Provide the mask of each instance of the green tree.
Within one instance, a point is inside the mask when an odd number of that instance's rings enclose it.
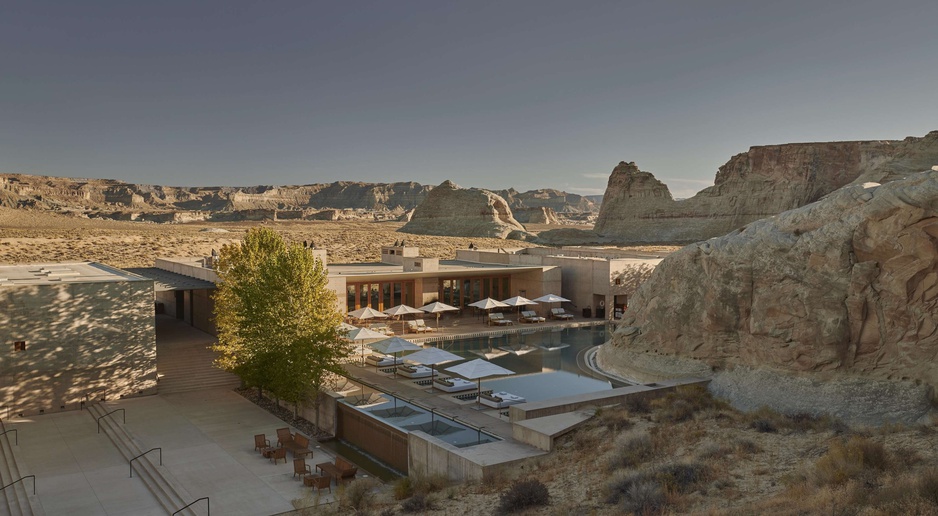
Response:
[[[221,354],[216,363],[221,367],[238,375],[247,386],[267,390],[277,397],[293,403],[294,407],[311,397],[318,403],[318,391],[331,373],[339,374],[350,352],[340,339],[338,327],[341,321],[335,293],[327,287],[327,277],[323,264],[299,244],[287,244],[280,235],[269,228],[250,229],[241,244],[226,245],[222,248],[215,266],[220,280],[215,296],[215,321],[218,332],[218,344],[213,348]]]

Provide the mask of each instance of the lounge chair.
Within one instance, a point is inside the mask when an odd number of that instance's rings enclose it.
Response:
[[[286,458],[286,448],[276,448],[270,450],[268,458],[276,464],[278,460],[282,459],[286,463],[287,459]]]
[[[573,315],[565,312],[563,308],[552,308],[550,315],[552,319],[559,319],[563,320],[572,319],[575,317]]]
[[[312,475],[312,471],[310,466],[305,463],[305,459],[299,458],[301,459],[294,459],[294,479],[298,474],[302,480],[307,475]]]
[[[391,336],[395,335],[392,329],[385,324],[381,323],[377,323],[370,325],[369,329],[370,329],[376,332],[381,333],[385,335]]]
[[[373,366],[378,367],[384,367],[396,365],[403,363],[403,359],[398,357],[394,357],[382,355],[372,354],[366,358],[366,363]]]
[[[412,366],[410,365],[401,365],[397,367],[397,373],[408,378],[412,378],[413,379],[430,377],[433,372],[431,368],[421,365]]]
[[[434,380],[433,386],[436,388],[445,392],[459,392],[476,388],[476,384],[470,381],[461,378],[457,378],[438,378]]]
[[[254,436],[255,450],[263,453],[264,450],[270,448],[271,444],[269,439],[266,439],[265,434],[258,434]]]
[[[499,409],[512,405],[526,402],[526,399],[520,396],[517,396],[503,391],[490,394],[482,394],[480,397],[480,403],[489,407]]]
[[[295,459],[307,456],[313,457],[313,451],[309,447],[309,439],[301,434],[297,433],[293,435],[293,441],[282,446],[291,451]]]
[[[424,325],[421,327],[420,323],[424,322],[421,320],[416,320],[414,321],[407,321],[407,328],[408,332],[413,333],[423,333],[428,332],[433,330]]]
[[[293,442],[293,435],[288,428],[281,428],[276,430],[278,438],[278,447],[282,447]]]
[[[417,319],[416,321],[417,327],[420,331],[425,332],[432,332],[436,331],[435,329],[430,327],[426,325],[425,321],[422,319]]]
[[[546,319],[537,315],[535,311],[521,311],[521,316],[519,319],[520,322],[535,323],[545,322]]]
[[[513,322],[504,318],[503,314],[499,313],[490,313],[488,316],[488,321],[489,325],[503,326],[504,325],[513,325]]]

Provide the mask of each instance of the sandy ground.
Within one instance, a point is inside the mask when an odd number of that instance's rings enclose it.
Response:
[[[330,263],[344,263],[378,261],[381,245],[389,245],[403,238],[408,245],[420,247],[422,256],[454,259],[456,249],[468,247],[469,243],[482,248],[517,248],[534,246],[530,243],[497,239],[413,235],[396,232],[404,223],[396,222],[347,221],[301,221],[163,224],[69,217],[45,212],[0,208],[0,263],[12,264],[72,261],[95,261],[118,267],[141,267],[152,266],[156,257],[205,256],[224,245],[240,241],[247,230],[259,226],[271,227],[293,241],[310,241],[327,250]],[[649,250],[675,249],[667,247],[642,247],[636,249]],[[532,230],[554,229],[559,226],[536,226]]]

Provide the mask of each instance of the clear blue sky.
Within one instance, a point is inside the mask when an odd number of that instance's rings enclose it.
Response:
[[[631,161],[669,183],[674,194],[682,198],[711,183],[718,166],[753,145],[805,141],[897,139],[938,129],[938,1],[562,1],[234,1],[70,1],[0,3],[0,171],[79,177],[99,177],[168,185],[299,184],[340,180],[441,182],[449,178],[464,186],[566,189],[577,193],[602,193],[611,170],[620,160]]]

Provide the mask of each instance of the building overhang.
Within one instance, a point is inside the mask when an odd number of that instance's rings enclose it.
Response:
[[[199,279],[165,270],[157,267],[149,267],[147,268],[130,268],[124,269],[130,272],[143,277],[154,281],[154,289],[158,292],[167,291],[190,290],[204,290],[215,289],[215,284],[209,281]]]

